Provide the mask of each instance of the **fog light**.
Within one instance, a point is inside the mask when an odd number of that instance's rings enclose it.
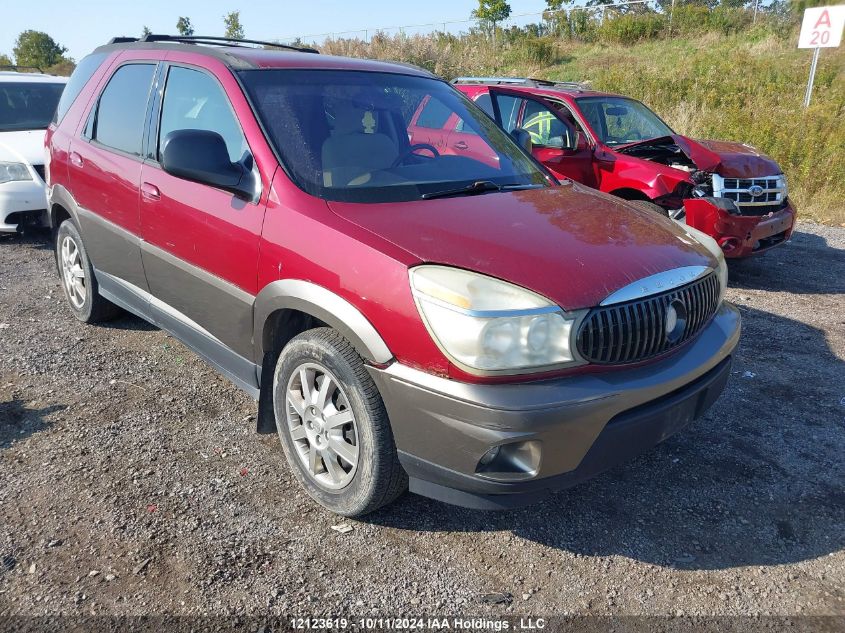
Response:
[[[485,453],[479,461],[479,466],[484,466],[488,465],[496,459],[499,454],[500,450],[500,446],[495,446]]]
[[[515,481],[529,479],[537,475],[540,466],[541,456],[541,442],[536,440],[517,442],[492,447],[480,458],[476,470],[477,474],[488,479],[503,481]]]

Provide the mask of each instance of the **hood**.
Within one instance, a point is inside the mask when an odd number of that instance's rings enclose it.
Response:
[[[27,130],[21,131],[0,132],[0,160],[4,160],[42,165],[45,161],[45,150],[44,143],[46,130]]]
[[[656,214],[631,207],[619,199],[573,184],[550,188],[387,204],[328,203],[333,211],[345,219],[397,245],[423,262],[449,265],[479,272],[512,282],[541,294],[567,310],[596,306],[611,293],[639,279],[674,268],[696,265],[716,266],[715,259],[677,224]]]
[[[736,142],[712,140],[699,140],[685,139],[690,146],[690,150],[694,152],[699,148],[717,157],[719,164],[715,171],[720,176],[735,178],[747,178],[776,175],[783,172],[777,162],[748,145]],[[692,157],[694,162],[698,162],[696,158]]]
[[[671,135],[628,144],[613,149],[618,152],[647,159],[655,159],[654,148],[665,147],[675,153],[679,150],[685,154],[699,170],[716,173],[724,177],[737,178],[745,178],[769,176],[783,172],[775,161],[747,145],[735,142],[693,139],[679,135]]]

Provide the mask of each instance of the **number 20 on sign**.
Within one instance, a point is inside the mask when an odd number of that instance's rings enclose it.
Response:
[[[824,47],[838,47],[842,39],[843,26],[845,26],[845,5],[809,8],[805,10],[799,37],[798,48],[810,48],[814,50],[804,102],[804,108],[809,106],[820,49]]]

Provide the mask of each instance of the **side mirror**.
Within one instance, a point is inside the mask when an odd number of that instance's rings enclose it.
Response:
[[[213,131],[190,129],[172,131],[165,137],[160,159],[163,170],[173,176],[223,189],[245,199],[251,199],[254,195],[254,185],[251,173],[241,162],[231,162],[225,142],[220,134]]]
[[[515,141],[529,153],[531,153],[533,148],[533,144],[530,133],[526,130],[521,128],[516,128],[510,132]]]

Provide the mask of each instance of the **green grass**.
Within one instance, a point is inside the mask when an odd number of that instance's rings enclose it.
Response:
[[[732,140],[748,143],[776,159],[786,173],[791,192],[802,216],[825,223],[845,224],[845,50],[829,49],[821,51],[811,106],[805,111],[802,105],[812,51],[795,49],[795,40],[752,30],[741,35],[721,36],[712,33],[693,39],[656,40],[622,48],[597,44],[572,47],[569,61],[542,69],[541,75],[549,79],[589,79],[595,88],[632,95],[648,104],[679,132],[693,137]]]
[[[632,30],[603,27],[586,35],[587,42],[553,37],[504,36],[495,45],[479,36],[376,37],[369,44],[356,40],[334,40],[323,45],[324,52],[412,62],[447,78],[465,74],[501,74],[567,80],[588,81],[597,89],[623,93],[643,100],[680,133],[699,138],[733,140],[748,143],[777,160],[786,173],[792,197],[802,217],[845,226],[845,48],[822,50],[811,107],[805,111],[802,105],[812,51],[796,49],[797,32],[783,23],[727,33],[719,28],[667,38],[665,32],[642,31],[647,38],[627,45],[609,42],[631,37]]]

